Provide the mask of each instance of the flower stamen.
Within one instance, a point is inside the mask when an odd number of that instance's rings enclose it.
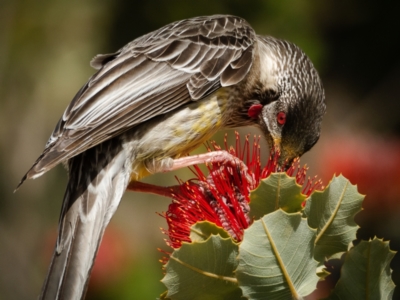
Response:
[[[171,190],[170,197],[174,199],[165,213],[161,214],[166,220],[168,225],[168,230],[162,228],[162,232],[169,236],[168,245],[175,249],[180,247],[183,242],[190,242],[190,227],[198,221],[209,221],[225,229],[237,243],[242,240],[244,229],[248,228],[252,222],[248,215],[250,208],[250,191],[256,188],[262,179],[268,177],[271,173],[280,172],[281,168],[278,163],[280,156],[279,148],[272,152],[265,167],[261,169],[260,148],[260,136],[254,136],[252,145],[249,140],[249,135],[245,135],[245,141],[243,147],[239,135],[236,131],[235,147],[228,147],[227,134],[224,138],[224,147],[227,152],[245,162],[246,167],[233,161],[229,164],[222,164],[218,162],[207,163],[208,177],[196,164],[190,169],[196,178],[185,182],[178,180],[179,188]],[[288,176],[294,177],[297,184],[304,186],[302,193],[308,197],[316,190],[320,190],[324,188],[321,180],[315,177],[306,179],[308,167],[306,165],[301,167],[299,159],[295,159],[286,172]],[[207,152],[223,150],[214,140],[206,144]]]

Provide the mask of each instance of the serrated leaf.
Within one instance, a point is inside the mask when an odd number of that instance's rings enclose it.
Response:
[[[250,193],[250,212],[253,217],[257,219],[280,208],[287,212],[296,212],[302,209],[302,204],[306,197],[305,195],[301,194],[302,187],[296,183],[294,178],[289,176],[285,173],[273,173],[265,179],[261,180],[259,186]]]
[[[373,241],[362,241],[348,252],[341,270],[341,276],[332,293],[328,299],[392,299],[395,286],[391,278],[390,263],[395,254],[389,247],[389,243],[375,238]]]
[[[243,295],[249,299],[299,299],[311,293],[315,288],[319,278],[316,274],[317,261],[313,257],[313,252],[315,236],[315,231],[308,226],[306,220],[302,218],[300,213],[289,214],[281,210],[277,210],[255,222],[245,231],[243,240],[239,247],[239,265],[236,271],[239,284],[243,291]]]
[[[201,221],[203,222],[198,222],[191,226],[190,231],[190,238],[192,242],[199,242],[207,240],[211,235],[219,235],[223,238],[230,238],[229,234],[222,228],[218,226],[213,223],[206,221]]]
[[[354,220],[354,216],[360,211],[364,196],[358,193],[356,186],[351,184],[347,179],[341,176],[334,177],[326,189],[322,192],[314,192],[306,204],[304,212],[308,219],[309,226],[317,229],[317,236],[315,242],[315,258],[319,261],[323,261],[325,257],[328,257],[338,252],[346,251],[350,242],[356,238],[356,232],[358,227]]]
[[[234,272],[237,266],[236,258],[238,253],[238,245],[230,238],[222,238],[218,235],[211,235],[206,241],[193,243],[183,243],[181,247],[172,253],[166,266],[166,274],[162,281],[166,286],[168,290],[167,298],[174,300],[201,299],[211,300],[234,299],[241,299],[241,291],[237,284]]]
[[[335,268],[340,268],[343,263],[343,259],[344,255],[348,252],[338,252],[331,256],[323,262],[319,262],[316,273],[320,278],[321,280],[325,280],[326,277],[331,274],[328,270],[328,269]],[[340,263],[336,262],[338,261],[342,263]]]
[[[317,267],[316,272],[317,276],[320,277],[320,280],[324,280],[325,278],[331,274],[326,268],[324,263],[319,263]]]

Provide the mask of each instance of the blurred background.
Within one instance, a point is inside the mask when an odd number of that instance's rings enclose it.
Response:
[[[320,141],[301,161],[310,165],[309,175],[319,175],[326,185],[334,174],[342,173],[359,187],[360,192],[367,195],[363,205],[364,210],[355,217],[361,227],[357,237],[366,239],[376,236],[389,240],[392,250],[400,250],[400,102],[398,90],[400,86],[400,40],[398,17],[400,2],[390,1],[328,1],[208,0],[196,1],[162,0],[134,1],[123,0],[53,1],[1,0],[0,9],[0,299],[35,299],[39,293],[50,259],[55,240],[59,213],[67,178],[66,170],[60,165],[35,181],[29,180],[13,195],[13,190],[23,175],[40,154],[57,121],[74,95],[94,72],[89,65],[90,58],[99,53],[113,52],[134,38],[174,21],[200,15],[219,14],[233,14],[246,18],[259,34],[271,35],[295,42],[308,54],[319,71],[325,85],[328,108]],[[166,227],[164,220],[155,213],[167,210],[169,199],[127,192],[107,230],[94,268],[87,299],[154,299],[166,289],[160,281],[163,276],[158,248],[166,249],[159,227]],[[190,178],[190,173],[184,170],[177,173],[152,176],[145,181],[165,185],[175,185],[174,174],[184,179]],[[397,254],[392,263],[394,282],[400,284],[400,258]],[[309,299],[325,296],[326,291],[322,289]],[[396,290],[395,299],[400,298],[400,292]],[[269,154],[264,143],[265,158]],[[244,133],[253,132],[245,128]]]

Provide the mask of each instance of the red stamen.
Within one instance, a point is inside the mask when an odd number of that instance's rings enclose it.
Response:
[[[196,164],[190,169],[197,179],[183,182],[179,179],[180,189],[171,190],[170,196],[175,200],[170,205],[167,212],[160,214],[167,220],[168,230],[162,228],[162,232],[169,236],[168,245],[175,249],[180,247],[183,242],[190,242],[190,227],[198,221],[208,221],[224,228],[237,241],[241,241],[244,230],[252,223],[248,216],[250,199],[249,198],[250,190],[255,189],[259,184],[260,180],[281,169],[278,163],[281,152],[277,149],[271,153],[265,168],[261,167],[259,137],[254,136],[252,146],[250,144],[249,135],[246,135],[243,147],[238,133],[236,132],[235,148],[227,146],[227,134],[224,138],[225,150],[245,162],[247,166],[246,170],[237,169],[241,167],[217,162],[206,165],[210,173],[207,177]],[[308,178],[306,183],[306,174],[308,169],[306,166],[300,167],[300,160],[296,158],[287,171],[288,176],[294,177],[298,185],[305,185],[301,193],[309,197],[313,191],[323,189],[322,181],[315,178]],[[221,150],[221,147],[213,141],[205,144],[209,152]],[[252,176],[253,180],[249,181],[247,176]]]

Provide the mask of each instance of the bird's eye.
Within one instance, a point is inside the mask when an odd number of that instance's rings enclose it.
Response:
[[[286,120],[286,113],[282,111],[278,113],[277,116],[277,121],[279,125],[283,126],[285,124]]]

